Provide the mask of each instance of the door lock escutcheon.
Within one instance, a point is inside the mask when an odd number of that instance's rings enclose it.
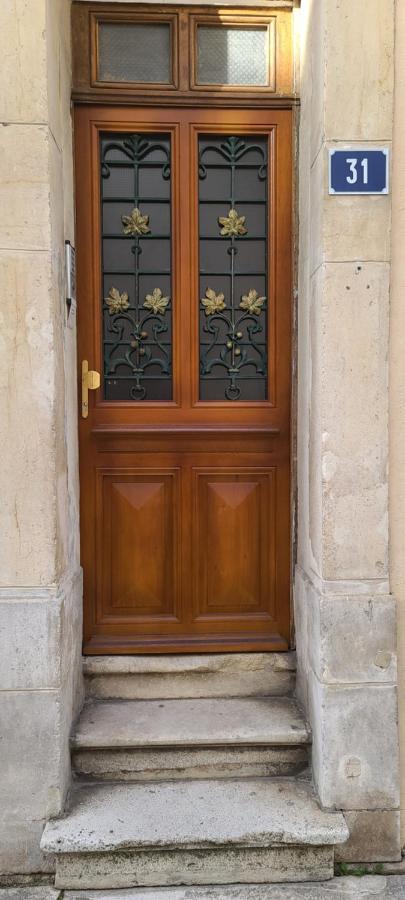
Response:
[[[82,360],[82,389],[81,410],[82,418],[87,418],[89,409],[88,402],[88,394],[89,390],[95,390],[99,388],[101,380],[99,371],[89,370],[88,364],[88,360]]]

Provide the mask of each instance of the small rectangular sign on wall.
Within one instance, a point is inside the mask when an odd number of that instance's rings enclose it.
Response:
[[[329,150],[329,194],[376,194],[384,195],[389,193],[389,150],[385,148],[365,149]]]

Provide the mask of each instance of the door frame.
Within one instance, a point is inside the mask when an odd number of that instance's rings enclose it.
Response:
[[[205,99],[202,95],[198,98],[199,106],[205,106],[235,108],[254,108],[258,102],[262,109],[268,109],[270,114],[276,108],[290,111],[292,131],[292,178],[291,189],[292,193],[291,216],[291,299],[290,303],[291,321],[290,362],[290,417],[291,421],[290,440],[290,615],[290,647],[294,644],[292,599],[293,581],[293,572],[296,549],[296,451],[296,369],[296,312],[295,308],[296,288],[296,250],[297,218],[294,162],[296,158],[298,120],[297,113],[298,101],[291,88],[291,95],[277,96],[239,95],[228,93],[226,97],[217,95]],[[85,92],[74,84],[75,109],[79,108],[83,105],[87,106],[89,102],[93,104],[122,106],[128,101],[119,87],[107,94],[99,89],[96,97],[94,88],[90,87],[91,94]],[[174,97],[162,92],[160,98],[148,96],[143,102],[151,101],[150,105],[173,107],[191,104],[184,96]],[[86,646],[85,653],[102,653],[115,651],[94,647]],[[181,647],[170,651],[163,647],[159,650],[136,650],[135,652],[185,652]],[[194,652],[204,652],[204,647],[195,648]],[[80,2],[81,12],[84,12],[84,4]],[[210,13],[215,12],[215,7],[210,7]],[[243,8],[238,7],[238,13],[243,12]],[[154,8],[154,4],[148,7],[148,11]],[[134,652],[129,647],[125,652]],[[193,14],[197,8],[191,7]],[[103,6],[112,8],[109,3]],[[94,3],[85,5],[95,7]],[[251,15],[250,8],[245,11]],[[130,11],[127,5],[125,13]],[[270,10],[270,14],[274,15],[274,10]],[[195,93],[192,99],[196,101]],[[133,103],[136,97],[131,97]],[[283,17],[287,11],[283,10]]]

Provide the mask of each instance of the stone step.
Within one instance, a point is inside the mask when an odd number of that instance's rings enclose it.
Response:
[[[293,651],[282,653],[254,653],[148,656],[86,656],[83,665],[87,697],[103,699],[169,699],[207,697],[280,696],[292,694],[295,686],[296,659]]]
[[[405,876],[366,875],[360,878],[355,876],[338,877],[329,882],[299,884],[259,885],[243,885],[184,888],[162,888],[157,891],[153,888],[136,888],[128,890],[92,892],[77,891],[64,893],[64,900],[405,900]],[[17,900],[32,900],[24,896]]]
[[[260,779],[197,780],[86,787],[76,791],[70,811],[64,818],[48,821],[41,842],[42,850],[56,857],[56,887],[85,890],[94,889],[187,885],[317,881],[333,877],[334,844],[348,840],[348,830],[341,813],[321,811],[308,784],[285,780]]]
[[[302,771],[308,763],[307,748],[311,735],[295,702],[288,698],[204,698],[199,699],[136,701],[87,701],[72,739],[72,753],[74,769],[79,776],[106,780],[163,780],[167,778],[186,778],[266,776],[289,775]]]

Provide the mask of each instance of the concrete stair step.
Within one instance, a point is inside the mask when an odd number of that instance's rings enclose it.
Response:
[[[73,765],[77,774],[83,777],[112,780],[138,780],[192,777],[196,778],[263,775],[268,776],[297,774],[308,764],[307,747],[311,735],[295,702],[288,698],[205,698],[199,699],[136,701],[108,701],[88,702],[85,706],[72,740]]]
[[[145,784],[89,786],[76,792],[70,812],[63,818],[47,822],[41,842],[43,851],[56,855],[56,887],[85,890],[94,889],[187,885],[316,881],[331,878],[333,874],[333,846],[348,839],[348,830],[341,813],[321,811],[309,785],[287,780],[260,779],[160,782]]]
[[[293,651],[284,653],[259,653],[140,656],[88,656],[84,658],[83,665],[87,697],[103,699],[169,699],[205,697],[236,697],[261,695],[280,696],[292,694],[295,686],[296,658]]]

